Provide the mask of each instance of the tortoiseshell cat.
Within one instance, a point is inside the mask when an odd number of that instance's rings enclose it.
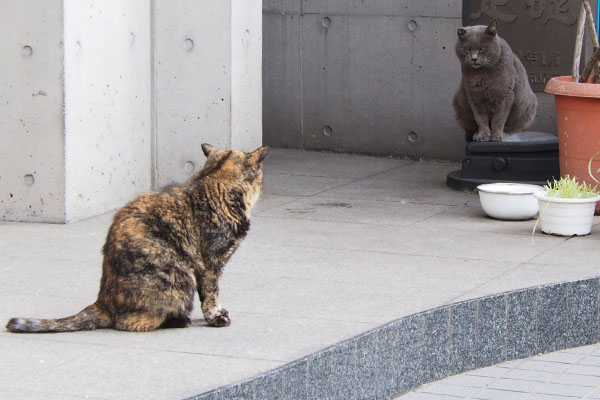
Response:
[[[222,150],[203,143],[202,149],[207,158],[204,168],[181,186],[172,186],[157,192],[144,193],[126,205],[116,213],[103,248],[103,270],[97,301],[74,316],[60,319],[35,319],[13,318],[7,323],[7,330],[14,332],[61,332],[109,328],[128,331],[149,331],[165,327],[188,327],[191,322],[189,316],[193,306],[194,291],[198,290],[202,311],[209,326],[224,327],[230,324],[228,312],[220,307],[218,300],[218,282],[224,266],[250,228],[250,211],[260,195],[263,180],[262,165],[269,147],[261,147],[250,153]]]
[[[467,141],[501,141],[505,139],[505,132],[511,133],[521,131],[530,126],[534,119],[537,107],[537,99],[530,87],[526,71],[522,63],[512,51],[508,43],[497,35],[497,23],[495,19],[487,26],[481,25],[459,28],[456,46],[456,52],[461,64],[462,78],[460,86],[454,97],[453,102],[457,120],[466,133]]]

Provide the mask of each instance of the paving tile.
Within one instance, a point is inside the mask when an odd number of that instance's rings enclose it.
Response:
[[[588,395],[588,398],[593,399],[600,399],[600,388],[598,388],[594,390]]]
[[[600,376],[582,375],[578,375],[572,374],[567,372],[559,375],[553,378],[550,382],[552,383],[579,386],[596,388],[600,388]]]
[[[325,332],[335,333],[333,327],[341,322],[348,324],[363,324],[363,326],[375,327],[395,319],[400,315],[407,315],[450,300],[449,292],[439,291],[423,299],[418,296],[424,290],[420,288],[408,288],[400,290],[378,290],[363,282],[345,282],[311,279],[294,279],[283,277],[267,281],[268,290],[263,286],[250,289],[240,293],[229,293],[233,297],[227,304],[225,294],[221,298],[221,302],[231,311],[250,314],[257,313],[284,318],[289,315],[301,318],[316,318],[325,321],[332,320],[332,328],[325,328]],[[282,343],[282,337],[275,337],[278,343]],[[308,322],[303,328],[311,328]],[[413,292],[412,298],[408,297]],[[281,348],[282,353],[286,349]],[[309,336],[306,340],[311,341]]]
[[[406,400],[456,400],[457,398],[458,397],[447,395],[434,394],[428,393],[418,392],[416,393],[411,393],[407,395],[406,396]],[[401,400],[405,400],[404,396]]]
[[[527,397],[528,400],[573,400],[574,398],[575,397],[569,396],[561,396],[557,395],[541,394],[537,393],[535,394],[529,394]]]
[[[565,353],[578,354],[588,356],[588,355],[593,356],[595,351],[598,350],[598,346],[581,346],[579,347],[568,348],[559,352],[561,353]]]
[[[331,197],[335,197],[341,199],[357,199],[391,201],[404,201],[420,203],[451,206],[474,205],[480,203],[477,194],[448,190],[445,184],[445,175],[441,176],[431,174],[439,181],[434,185],[416,185],[409,182],[400,182],[381,175],[355,181],[330,189],[322,194]]]
[[[509,390],[502,390],[496,389],[486,388],[479,391],[477,399],[492,400],[524,400],[529,399],[529,393],[511,391]]]
[[[433,219],[424,220],[415,225],[416,227],[435,226],[433,225],[448,227],[459,230],[464,230],[472,232],[490,232],[516,235],[520,235],[523,241],[531,241],[531,235],[532,227],[534,222],[530,220],[522,221],[505,221],[491,218],[487,216],[481,207],[478,200],[472,202],[468,202],[464,205],[459,204],[439,214]]]
[[[554,372],[540,371],[534,370],[516,369],[512,369],[502,378],[534,382],[546,382],[559,376],[561,374]]]
[[[538,371],[553,372],[562,372],[566,370],[571,364],[560,362],[548,361],[544,361],[536,359],[531,359],[526,361],[519,366],[519,369],[532,370]]]
[[[579,364],[583,365],[587,365],[600,366],[600,356],[588,355],[586,357],[579,361]]]
[[[347,199],[341,200],[335,197],[311,196],[270,209],[268,215],[272,217],[290,218],[317,221],[349,222],[363,224],[409,226],[415,223],[429,218],[449,209],[449,206],[424,204],[404,202],[376,201],[356,199]]]
[[[598,366],[582,365],[578,364],[574,364],[565,370],[566,373],[592,376],[599,377],[600,375],[600,367]]]
[[[80,397],[87,396],[91,398],[112,399],[144,399],[187,398],[228,384],[235,380],[239,381],[257,374],[259,370],[273,368],[274,363],[240,358],[221,358],[218,363],[213,363],[214,356],[198,354],[149,350],[141,348],[69,342],[68,336],[77,334],[62,334],[29,336],[4,334],[0,343],[2,378],[11,383],[3,388],[2,397],[9,399],[18,399],[23,392],[55,394],[60,398],[71,392],[72,388],[80,388]],[[14,368],[15,365],[28,365],[26,374],[33,379],[26,386],[23,382],[23,368]],[[161,379],[156,379],[155,370],[161,370]],[[135,368],[131,367],[130,360],[136,360]],[[59,337],[49,341],[48,336]],[[141,334],[128,334],[133,337]]]
[[[510,391],[527,393],[531,392],[535,392],[536,388],[544,384],[543,382],[537,382],[529,380],[511,379],[506,376],[496,380],[488,385],[489,389],[494,389]]]
[[[266,245],[293,246],[300,247],[362,251],[376,251],[384,253],[418,255],[426,254],[432,257],[440,257],[507,262],[521,262],[525,259],[531,258],[553,246],[552,239],[539,240],[535,246],[523,246],[523,239],[519,236],[482,232],[477,234],[478,245],[473,247],[474,234],[466,231],[433,228],[414,229],[410,226],[406,227],[390,225],[352,224],[341,222],[323,221],[317,222],[298,219],[285,219],[257,216],[253,219],[251,232],[255,243]],[[507,252],[507,247],[513,250]]]
[[[591,235],[584,237],[577,237],[576,240],[564,240],[561,242],[557,241],[557,245],[546,252],[542,253],[530,261],[532,263],[558,266],[563,269],[565,273],[573,272],[582,268],[590,267],[590,269],[594,269],[594,263],[588,262],[598,256],[598,248],[597,244],[599,237],[593,230]],[[598,275],[597,271],[590,273],[586,277],[592,277]],[[565,280],[576,279],[568,276]],[[598,215],[593,221],[599,221]],[[600,229],[600,226],[597,226],[593,229]],[[536,235],[536,240],[538,239],[539,235]]]
[[[434,383],[427,385],[420,389],[420,393],[426,393],[442,395],[452,396],[465,399],[470,398],[476,398],[477,394],[480,392],[480,388],[472,387],[468,386],[456,385],[452,383],[438,382],[440,383]]]
[[[282,205],[292,204],[297,201],[304,199],[304,196],[289,196],[283,195],[269,194],[263,193],[260,198],[256,205],[252,209],[252,216],[261,215],[270,215],[269,211],[277,207],[284,206]]]
[[[593,389],[589,387],[584,387],[577,385],[571,385],[550,383],[546,383],[536,388],[536,391],[541,394],[559,395],[564,396],[569,396],[577,398],[584,398],[586,395],[591,393]]]
[[[578,363],[583,359],[583,355],[577,353],[573,353],[567,352],[568,349],[551,353],[544,354],[536,358],[536,360],[549,362],[553,362],[567,364]]]
[[[493,380],[497,379],[495,377],[479,376],[473,375],[470,373],[464,373],[459,375],[453,376],[447,379],[447,381],[457,385],[473,387],[478,388],[483,388],[490,384]]]
[[[494,366],[482,368],[474,370],[469,373],[470,375],[483,377],[500,378],[505,376],[511,369],[505,368],[500,367],[502,366],[494,365]]]
[[[302,176],[292,175],[281,175],[265,174],[263,188],[263,192],[270,195],[291,196],[310,196],[324,192],[330,189],[336,188],[352,182],[350,179],[345,179],[325,177]]]
[[[545,286],[549,284],[580,279],[585,279],[598,274],[597,268],[586,266],[569,269],[562,265],[547,265],[526,263],[522,263],[509,269],[503,274],[497,276],[480,286],[472,297],[479,297],[488,294],[496,294],[511,291],[519,290],[532,287]],[[536,243],[536,246],[541,243]]]
[[[311,247],[310,251],[294,246],[285,247],[258,242],[253,235],[245,240],[227,265],[222,279],[223,283],[231,286],[231,290],[223,290],[222,296],[234,291],[242,293],[251,288],[264,286],[265,281],[277,277],[283,277],[307,280],[311,279],[321,281],[368,283],[370,288],[381,291],[404,291],[409,301],[414,297],[412,293],[404,290],[417,288],[437,293],[441,291],[459,293],[475,288],[500,276],[519,265],[500,261],[468,260],[457,258],[442,258],[434,256],[386,253],[373,251],[367,252],[319,248]],[[429,296],[418,296],[419,301],[426,301]],[[424,303],[420,311],[424,311],[428,305]],[[269,263],[257,262],[268,258]]]
[[[265,174],[296,175],[318,177],[349,178],[353,179],[362,178],[394,169],[401,165],[405,165],[411,163],[410,161],[377,157],[361,156],[327,152],[307,151],[295,151],[282,152],[278,157],[271,159],[271,153],[265,162],[264,169]]]

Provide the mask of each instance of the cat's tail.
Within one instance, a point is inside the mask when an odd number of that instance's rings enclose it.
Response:
[[[18,333],[34,333],[57,332],[67,332],[98,329],[111,327],[112,323],[110,316],[100,307],[95,303],[72,316],[59,319],[43,319],[21,318],[12,318],[6,326],[8,331]]]

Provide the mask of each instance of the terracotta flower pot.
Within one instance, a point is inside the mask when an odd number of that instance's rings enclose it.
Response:
[[[600,84],[572,82],[571,76],[561,76],[550,79],[545,88],[545,92],[555,95],[558,131],[560,172],[561,176],[569,175],[581,181],[593,182],[588,172],[588,163],[593,154],[600,151]],[[600,167],[600,158],[596,157],[592,165],[592,170],[597,171]],[[600,214],[600,202],[596,206],[596,214]]]

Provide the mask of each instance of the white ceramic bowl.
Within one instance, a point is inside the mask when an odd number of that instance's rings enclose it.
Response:
[[[481,205],[485,213],[490,217],[502,220],[524,220],[532,218],[536,216],[539,210],[539,203],[532,193],[543,190],[542,186],[528,184],[514,183],[493,183],[491,184],[482,184],[477,187],[479,194]]]

